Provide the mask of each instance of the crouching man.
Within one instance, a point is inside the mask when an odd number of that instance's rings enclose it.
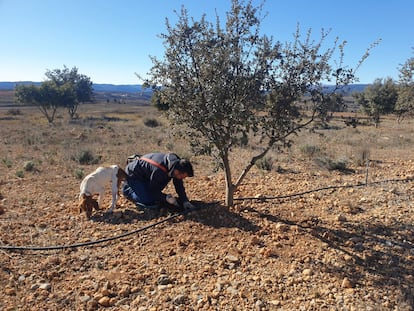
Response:
[[[194,207],[189,201],[186,193],[183,181],[186,177],[193,177],[193,167],[189,160],[185,159],[181,159],[174,153],[150,153],[136,158],[128,163],[125,170],[128,177],[122,189],[124,196],[135,203],[138,207],[151,208],[157,208],[163,205],[169,204],[178,208],[190,209]],[[171,180],[172,179],[178,197],[178,201],[173,195],[167,195],[162,192]]]

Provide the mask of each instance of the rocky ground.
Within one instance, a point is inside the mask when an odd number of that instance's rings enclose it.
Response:
[[[33,246],[43,248],[59,246],[55,249],[0,249],[0,310],[356,310],[414,310],[414,230],[413,226],[414,162],[407,153],[396,149],[394,153],[378,152],[368,168],[355,166],[345,171],[327,170],[294,157],[270,172],[254,168],[236,194],[235,207],[224,207],[224,178],[221,172],[203,171],[202,160],[195,161],[197,177],[185,180],[188,195],[200,210],[176,217],[138,210],[122,197],[114,213],[96,212],[89,221],[76,208],[80,180],[72,176],[72,168],[62,169],[62,163],[56,160],[66,144],[50,143],[61,131],[43,126],[35,137],[30,131],[5,129],[2,125],[0,193],[0,246]],[[16,177],[16,166],[31,157],[40,161],[36,162],[36,169]],[[79,128],[75,126],[67,134],[79,140]],[[117,140],[116,131],[107,131]],[[92,241],[100,242],[92,245],[82,245]],[[28,137],[35,140],[34,144],[28,143]],[[104,201],[109,206],[109,194]],[[85,168],[91,171],[96,165]]]

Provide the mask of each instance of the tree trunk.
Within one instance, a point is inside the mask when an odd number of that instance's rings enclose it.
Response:
[[[224,168],[225,177],[226,185],[226,194],[225,205],[228,207],[232,207],[234,203],[234,193],[235,187],[232,182],[232,180],[231,171],[227,152],[222,157],[223,164]]]

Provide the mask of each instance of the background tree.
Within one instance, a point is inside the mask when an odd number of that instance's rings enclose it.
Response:
[[[298,26],[293,42],[284,44],[274,41],[272,37],[260,34],[260,27],[262,6],[253,7],[250,1],[233,0],[223,28],[217,15],[215,23],[209,23],[204,15],[199,22],[189,18],[186,9],[182,8],[177,24],[173,26],[166,20],[167,33],[160,35],[164,42],[165,52],[163,60],[151,57],[153,64],[146,84],[157,87],[157,100],[168,105],[167,113],[173,124],[186,125],[187,134],[191,134],[191,144],[193,149],[217,154],[225,173],[226,185],[226,206],[232,206],[234,192],[255,163],[266,155],[269,150],[288,146],[291,142],[290,137],[319,117],[326,115],[328,106],[332,104],[333,95],[323,91],[322,82],[336,83],[336,89],[355,80],[355,69],[351,69],[343,65],[343,50],[346,42],[339,44],[336,37],[333,47],[323,50],[328,33],[322,30],[319,41],[312,40],[311,29],[303,39]],[[234,181],[232,176],[231,155],[253,139],[257,152],[240,171],[239,177]],[[304,112],[302,100],[305,95],[311,107],[310,112]],[[337,68],[330,64],[335,52],[338,52]],[[368,50],[357,66],[368,56]]]
[[[45,75],[59,87],[63,87],[62,92],[65,88],[68,93],[71,89],[73,93],[70,97],[67,92],[63,101],[62,100],[62,105],[67,109],[69,114],[72,120],[76,116],[76,112],[79,104],[81,103],[90,102],[93,100],[93,94],[92,83],[89,77],[78,73],[78,69],[75,67],[69,70],[66,66],[62,69],[47,70]]]
[[[398,116],[398,121],[402,120],[405,115],[410,115],[414,114],[414,61],[414,57],[410,57],[399,69],[399,75],[398,94],[398,98],[396,103],[395,110]]]
[[[380,119],[381,115],[392,113],[394,112],[395,106],[398,98],[397,87],[392,78],[388,78],[384,79],[376,79],[373,84],[366,87],[364,91],[360,93],[354,94],[354,98],[356,99],[357,103],[361,105],[362,110],[370,117],[371,117],[377,128],[381,120]]]
[[[67,109],[69,114],[72,119],[76,116],[76,113],[79,103],[91,101],[93,100],[93,94],[92,83],[89,77],[79,74],[77,68],[75,67],[70,70],[65,66],[63,70],[57,69],[52,71],[48,70],[47,69],[46,76],[49,80],[47,80],[40,85],[40,87],[23,85],[16,86],[15,92],[15,96],[18,102],[25,103],[37,106],[47,119],[49,123],[53,123],[58,107],[63,107]]]
[[[42,113],[47,119],[49,123],[53,123],[56,113],[57,109],[60,104],[60,91],[53,82],[47,81],[42,83],[40,87],[37,87],[33,85],[28,86],[24,85],[17,85],[15,91],[15,96],[18,102],[24,103],[32,105],[37,106]]]

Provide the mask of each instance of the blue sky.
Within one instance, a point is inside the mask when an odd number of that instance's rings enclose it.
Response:
[[[180,10],[182,5],[188,10],[189,15],[198,20],[204,12],[209,20],[215,22],[216,10],[224,23],[226,11],[230,8],[231,0],[48,0],[0,0],[0,81],[44,81],[46,69],[62,69],[65,64],[68,68],[77,67],[80,73],[89,76],[94,83],[128,84],[138,84],[142,83],[134,73],[144,76],[151,67],[150,55],[161,58],[164,50],[161,39],[156,35],[165,32],[165,17],[174,24],[176,17],[174,10]],[[262,23],[262,33],[273,37],[281,42],[292,41],[298,22],[304,35],[310,27],[316,40],[319,36],[321,28],[332,29],[327,42],[333,42],[336,37],[348,42],[345,51],[345,63],[353,68],[370,44],[379,39],[383,41],[376,47],[357,73],[361,83],[372,83],[374,79],[390,77],[398,80],[398,66],[413,56],[414,38],[414,0],[379,1],[375,0],[356,0],[340,1],[318,0],[292,0],[288,1],[266,0],[264,10],[268,14]],[[254,5],[260,4],[261,0],[253,0]]]

